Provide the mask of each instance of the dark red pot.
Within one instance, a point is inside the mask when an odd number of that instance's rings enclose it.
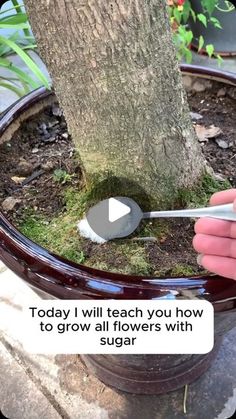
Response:
[[[107,384],[128,392],[147,394],[159,394],[174,390],[196,379],[208,368],[217,351],[222,335],[236,325],[236,281],[228,280],[218,276],[210,275],[196,277],[174,278],[155,278],[114,274],[97,270],[71,262],[49,252],[25,237],[0,213],[0,259],[13,271],[38,292],[43,293],[43,298],[78,299],[162,299],[174,294],[176,299],[185,298],[194,298],[205,299],[213,303],[215,314],[215,349],[207,355],[107,355],[82,356],[85,363],[100,380]],[[36,113],[43,106],[45,100],[53,100],[53,94],[42,88],[31,93],[17,102],[5,112],[0,121],[0,142],[6,140],[12,134],[13,126],[19,126],[19,116],[21,120],[30,113]],[[236,86],[236,77],[232,74],[187,65],[182,68],[183,73],[216,79]]]

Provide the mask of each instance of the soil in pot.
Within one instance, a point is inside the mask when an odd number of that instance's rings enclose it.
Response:
[[[194,221],[189,219],[157,220],[150,222],[144,222],[136,233],[127,239],[102,244],[95,244],[79,236],[76,227],[78,220],[82,218],[88,197],[84,191],[81,170],[77,158],[77,154],[67,129],[63,115],[57,105],[52,105],[36,116],[25,121],[9,142],[3,143],[0,147],[0,202],[2,213],[28,237],[52,251],[74,261],[100,269],[130,274],[164,276],[173,276],[198,274],[202,272],[196,261],[196,255],[192,247]],[[181,191],[178,199],[174,204],[175,208],[205,206],[213,192],[236,186],[236,173],[235,169],[236,159],[236,119],[231,116],[236,113],[236,89],[215,82],[210,84],[197,80],[193,89],[188,94],[192,119],[206,158],[218,175],[217,179],[205,176],[194,191]],[[199,89],[199,82],[203,87]]]

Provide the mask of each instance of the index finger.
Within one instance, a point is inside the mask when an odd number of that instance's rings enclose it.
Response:
[[[220,192],[214,193],[211,198],[210,201],[210,205],[219,205],[223,204],[232,203],[236,198],[236,189],[231,189]]]

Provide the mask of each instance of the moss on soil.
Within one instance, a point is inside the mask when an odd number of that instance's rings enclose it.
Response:
[[[203,176],[203,177],[197,186],[193,190],[188,189],[184,189],[179,191],[178,198],[179,202],[178,203],[180,207],[191,208],[204,207],[208,205],[210,197],[216,192],[231,188],[230,182],[226,180],[224,181],[219,181],[207,174]]]
[[[163,276],[167,274],[174,276],[183,275],[192,275],[199,272],[192,267],[184,263],[175,262],[170,266],[163,266],[158,270],[149,257],[147,250],[148,242],[142,241],[135,241],[133,237],[123,240],[119,240],[100,245],[94,244],[78,235],[77,228],[78,220],[82,218],[88,207],[96,203],[100,198],[90,189],[81,191],[69,186],[64,194],[64,206],[62,211],[50,219],[32,209],[25,211],[23,216],[19,225],[20,230],[29,238],[53,252],[78,263],[83,263],[94,268],[129,274]],[[179,192],[178,199],[175,206],[176,208],[187,207],[198,207],[207,205],[210,197],[214,192],[230,187],[229,182],[219,182],[207,175],[201,181],[197,187],[193,190],[183,190]],[[134,237],[154,237],[158,244],[165,240],[169,233],[171,233],[169,220],[165,219],[161,219],[142,223]],[[110,195],[110,191],[104,190],[103,198]]]

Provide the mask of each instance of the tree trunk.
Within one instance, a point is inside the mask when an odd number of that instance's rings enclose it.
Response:
[[[169,201],[179,188],[193,186],[204,172],[205,164],[190,121],[189,111],[173,44],[165,0],[37,0],[25,0],[33,31],[36,37],[41,54],[51,74],[57,96],[64,112],[70,132],[79,152],[88,179],[99,173],[106,177],[110,174],[124,177],[139,184],[151,199]]]

